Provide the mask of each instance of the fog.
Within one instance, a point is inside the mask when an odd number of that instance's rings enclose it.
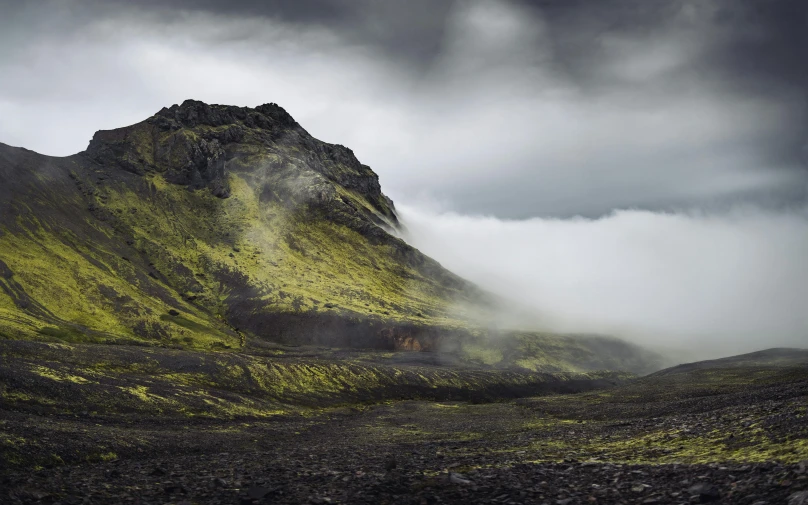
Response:
[[[719,214],[700,212],[658,213],[634,210],[617,211],[601,218],[507,220],[402,206],[399,210],[408,228],[408,238],[413,244],[459,274],[519,304],[534,308],[540,328],[554,331],[612,333],[650,346],[712,354],[738,353],[776,345],[805,347],[808,315],[804,305],[808,299],[808,212],[805,208],[779,214],[744,206]]]
[[[807,346],[808,226],[805,221],[808,174],[799,154],[808,140],[804,66],[805,29],[799,22],[802,2],[695,1],[621,2],[417,2],[404,9],[393,3],[306,1],[298,8],[275,2],[234,1],[227,4],[185,0],[168,7],[159,2],[72,1],[7,3],[0,30],[0,141],[59,156],[84,150],[94,131],[132,124],[185,99],[249,106],[276,101],[317,138],[348,146],[380,175],[383,190],[396,201],[409,241],[462,276],[529,307],[543,327],[554,330],[613,333],[651,345],[708,348],[725,353],[781,345]]]

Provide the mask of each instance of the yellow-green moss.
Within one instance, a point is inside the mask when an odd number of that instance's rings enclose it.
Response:
[[[36,374],[58,382],[69,382],[77,384],[88,384],[94,382],[81,376],[75,375],[61,371],[57,371],[44,366],[35,366],[31,369]]]
[[[49,228],[36,220],[26,225],[27,233],[5,233],[0,240],[0,253],[14,273],[14,279],[30,297],[67,324],[47,325],[36,330],[42,335],[71,342],[104,340],[106,335],[140,340],[146,338],[136,327],[147,327],[173,345],[207,348],[237,348],[243,344],[243,338],[222,332],[222,323],[206,314],[223,314],[231,286],[217,279],[216,271],[236,272],[263,294],[261,300],[269,312],[318,312],[456,327],[466,325],[451,315],[451,299],[443,286],[401,262],[390,245],[373,244],[357,232],[325,219],[305,219],[278,203],[259,202],[258,189],[245,178],[235,175],[230,176],[231,197],[219,200],[206,190],[194,191],[167,182],[158,174],[147,175],[147,183],[152,189],[148,196],[130,187],[110,183],[99,189],[99,205],[115,216],[115,228],[131,234],[133,247],[148,257],[156,274],[167,279],[166,285],[154,278],[147,281],[164,286],[176,301],[173,307],[148,293],[131,258],[123,258],[110,251],[95,249],[82,237],[72,236],[68,231]],[[25,315],[6,299],[1,299],[0,308],[24,320]],[[200,292],[179,294],[173,288],[191,283],[202,287]],[[109,227],[89,219],[87,225],[113,239]],[[343,196],[370,209],[369,203],[353,192],[343,190]],[[180,308],[181,315],[171,317],[166,314],[174,307]],[[193,296],[194,306],[183,300]]]

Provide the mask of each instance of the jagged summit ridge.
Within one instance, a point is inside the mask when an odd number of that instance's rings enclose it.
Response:
[[[268,103],[252,108],[214,104],[210,105],[200,101],[190,99],[185,101],[180,105],[175,104],[170,107],[161,109],[155,116],[163,117],[175,121],[183,126],[192,128],[198,125],[219,126],[241,123],[249,127],[255,127],[272,130],[278,127],[287,128],[300,126],[288,112],[276,103]]]
[[[209,104],[193,100],[187,100],[181,104],[162,109],[156,114],[142,122],[128,127],[96,132],[85,154],[100,165],[114,165],[134,174],[161,173],[167,181],[194,189],[208,188],[216,197],[227,198],[230,194],[229,171],[251,172],[272,183],[264,187],[267,197],[284,198],[298,202],[332,200],[336,193],[330,185],[337,184],[343,189],[356,193],[369,203],[373,214],[381,218],[377,224],[398,225],[392,201],[382,193],[377,174],[358,160],[350,148],[316,140],[281,107],[273,102],[255,108]],[[307,184],[290,187],[289,180],[307,179]]]

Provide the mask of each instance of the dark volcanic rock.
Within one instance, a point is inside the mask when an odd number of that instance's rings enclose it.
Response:
[[[249,368],[238,365],[247,355],[221,355],[209,360],[183,353],[147,351],[99,345],[65,354],[63,346],[19,342],[1,345],[0,384],[23,393],[12,409],[0,409],[3,450],[29,459],[24,466],[0,466],[0,503],[181,503],[230,504],[234,503],[467,504],[598,504],[602,505],[722,503],[744,505],[806,505],[808,488],[803,462],[808,428],[804,419],[808,385],[808,368],[803,364],[781,368],[750,367],[729,370],[718,368],[638,379],[606,391],[567,395],[538,396],[514,404],[498,394],[493,403],[472,405],[454,401],[386,401],[372,405],[349,400],[350,386],[344,389],[338,408],[293,411],[284,399],[285,413],[264,417],[206,418],[157,410],[136,414],[105,401],[105,412],[74,415],[54,410],[37,410],[55,403],[42,393],[53,388],[115,389],[114,397],[128,396],[123,378],[98,375],[98,370],[118,370],[122,361],[110,357],[123,353],[131,359],[143,352],[149,357],[147,369],[133,361],[131,380],[148,380],[150,398],[181,400],[222,394],[225,389],[206,380],[200,396],[187,384],[170,379],[171,389],[155,384],[162,377],[177,377],[166,369],[154,369],[155,361],[210,378],[233,379],[237,374],[211,372],[211,361],[231,372]],[[88,384],[60,383],[32,373],[13,348],[24,348],[41,363],[91,357],[106,365],[87,374],[88,367],[76,367],[58,375],[83,374],[97,382]],[[254,409],[256,375],[243,375],[247,389],[227,390],[249,397]],[[285,358],[296,367],[317,371],[317,362],[287,356],[273,359],[275,367]],[[727,431],[738,433],[732,445],[725,446],[722,438],[710,438]],[[46,391],[19,390],[21,384],[39,383]],[[781,461],[756,462],[760,455],[780,455]],[[671,457],[663,449],[683,446],[682,452]],[[741,425],[751,419],[758,430],[743,430]],[[355,373],[357,378],[378,377],[378,373]],[[433,373],[435,368],[416,368],[414,373]],[[461,369],[449,369],[456,379],[465,375]],[[480,370],[466,370],[466,377],[479,377]],[[39,405],[30,405],[31,398],[43,398]],[[52,460],[56,453],[65,461]]]
[[[360,163],[350,149],[340,145],[330,144],[314,139],[281,107],[273,103],[262,105],[254,109],[234,106],[209,105],[198,101],[187,100],[181,104],[162,109],[154,116],[141,123],[120,129],[97,132],[87,149],[87,155],[98,163],[118,166],[128,171],[141,175],[149,171],[163,172],[168,181],[195,189],[207,187],[217,196],[225,198],[231,194],[227,184],[228,163],[235,160],[242,169],[241,161],[255,154],[257,148],[278,154],[276,147],[292,147],[300,153],[306,166],[333,182],[358,193],[374,205],[377,212],[393,224],[397,223],[392,201],[382,194],[377,175],[367,166]],[[268,167],[282,171],[298,161],[279,159],[274,162],[254,164],[252,170]],[[315,188],[303,195],[296,195],[301,199],[330,203],[334,196],[326,197]],[[288,193],[288,189],[273,183],[271,193]],[[303,188],[297,187],[293,193],[298,192]]]
[[[690,495],[698,498],[701,503],[706,503],[719,500],[721,497],[721,493],[717,487],[708,483],[701,483],[693,486],[688,489]]]
[[[802,491],[800,492],[796,492],[789,496],[788,501],[788,505],[808,505],[808,491]]]

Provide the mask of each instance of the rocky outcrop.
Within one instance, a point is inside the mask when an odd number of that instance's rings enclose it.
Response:
[[[378,177],[367,165],[361,164],[350,149],[341,145],[325,143],[312,137],[281,107],[273,103],[252,108],[206,104],[198,101],[188,100],[182,104],[163,109],[145,121],[128,127],[96,133],[86,152],[91,159],[102,165],[115,165],[127,171],[141,175],[151,171],[163,173],[169,182],[185,185],[192,189],[209,188],[217,197],[229,197],[228,170],[233,169],[262,173],[271,185],[269,194],[293,194],[296,203],[331,203],[334,198],[324,198],[328,184],[335,184],[350,192],[354,192],[370,204],[371,209],[355,209],[374,225],[387,224],[398,225],[392,201],[382,193]],[[308,172],[321,176],[319,181],[315,180],[306,185],[294,184],[302,175],[305,179]]]

